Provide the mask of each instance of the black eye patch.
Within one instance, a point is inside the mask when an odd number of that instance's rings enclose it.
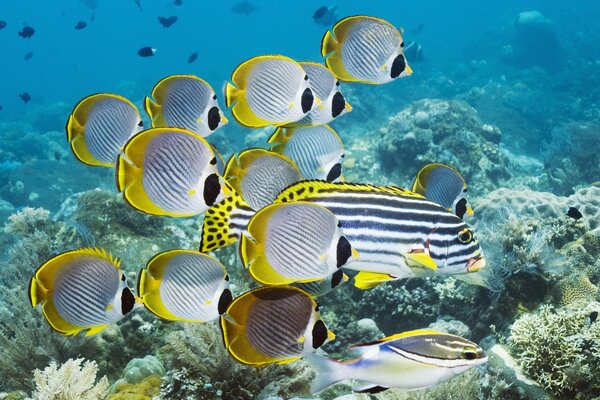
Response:
[[[337,247],[336,257],[337,261],[337,268],[339,268],[346,263],[352,254],[352,249],[350,244],[346,237],[341,236],[338,242]]]
[[[342,93],[338,92],[333,96],[332,103],[332,117],[335,118],[341,114],[344,110],[346,106],[346,102],[344,97]]]
[[[225,289],[222,293],[219,299],[218,306],[218,311],[219,315],[223,315],[226,311],[229,306],[232,302],[233,301],[233,297],[231,292],[229,289]]]
[[[337,270],[337,271],[332,274],[331,287],[331,288],[335,288],[336,287],[340,284],[343,279],[343,271],[340,269]]]
[[[303,93],[301,99],[301,104],[303,113],[308,113],[311,109],[313,105],[314,99],[313,94],[310,88],[306,88]]]
[[[326,178],[327,182],[332,182],[341,176],[341,169],[342,167],[340,163],[336,163],[329,172]]]
[[[326,342],[328,335],[327,328],[322,320],[318,320],[315,324],[312,331],[312,345],[315,350],[320,347]]]
[[[406,66],[406,62],[404,56],[401,54],[394,59],[391,70],[391,78],[396,78],[405,70]]]
[[[461,220],[467,211],[467,200],[463,198],[457,202],[455,209],[455,213]]]
[[[214,106],[209,110],[208,115],[208,126],[211,131],[213,131],[218,128],[219,124],[221,121],[220,113],[218,107]]]
[[[214,205],[218,196],[221,191],[221,187],[218,176],[217,174],[211,174],[206,178],[204,186],[204,191],[203,195],[205,203],[208,207]]]
[[[122,315],[125,315],[132,311],[134,307],[135,303],[135,297],[129,288],[124,288],[121,295],[121,311]]]

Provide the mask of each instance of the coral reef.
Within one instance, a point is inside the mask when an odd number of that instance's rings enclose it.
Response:
[[[515,321],[510,330],[509,343],[511,351],[526,374],[530,376],[541,385],[556,395],[565,398],[572,398],[577,392],[586,392],[588,396],[600,396],[600,383],[597,378],[600,373],[600,324],[589,322],[590,313],[600,311],[600,303],[590,303],[586,308],[575,310],[558,310],[549,305],[542,305],[537,313],[525,314]]]
[[[512,176],[507,168],[507,158],[500,149],[501,133],[497,127],[482,123],[475,110],[463,102],[451,100],[427,99],[418,101],[391,117],[386,125],[380,129],[381,136],[378,147],[378,152],[385,171],[401,171],[403,181],[396,183],[404,185],[409,184],[420,167],[429,162],[444,162],[456,167],[465,177],[473,193],[478,194],[486,193],[506,182]]]
[[[69,359],[59,367],[56,362],[51,362],[50,365],[43,370],[34,370],[34,379],[36,388],[32,396],[32,400],[96,400],[104,398],[108,392],[109,386],[107,378],[102,376],[97,382],[96,377],[98,371],[98,367],[94,361],[85,361],[81,358],[77,359]]]
[[[212,324],[185,324],[182,330],[171,333],[166,339],[167,343],[160,353],[169,370],[169,375],[165,378],[166,382],[161,389],[161,398],[166,399],[206,398],[239,399],[265,399],[270,396],[279,396],[286,398],[302,395],[308,395],[309,383],[313,375],[311,369],[302,361],[287,365],[272,365],[262,368],[256,368],[239,364],[230,357],[223,345],[221,336],[217,327]]]
[[[111,388],[111,392],[115,393],[123,391],[121,387],[127,385],[130,387],[138,384],[150,376],[159,376],[159,382],[158,387],[160,387],[160,379],[166,372],[164,367],[160,361],[154,356],[148,355],[142,358],[135,358],[130,361],[124,369],[122,377],[113,384]]]

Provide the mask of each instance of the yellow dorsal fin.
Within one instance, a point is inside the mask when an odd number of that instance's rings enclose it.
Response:
[[[297,183],[287,188],[279,194],[275,200],[275,203],[301,200],[328,193],[352,192],[371,193],[378,193],[392,195],[399,195],[407,197],[424,199],[424,197],[406,189],[393,186],[377,186],[366,184],[360,184],[340,182],[333,183],[320,180],[306,180]]]
[[[278,127],[268,140],[268,144],[269,143],[274,145],[269,150],[277,153],[283,154],[286,145],[296,128],[288,128]]]
[[[174,75],[171,75],[164,78],[157,82],[152,91],[152,96],[158,104],[164,103],[165,99],[172,84],[180,80],[188,80],[186,79],[194,80],[204,85],[212,91],[214,92],[212,88],[206,81],[199,77],[195,75],[189,74],[178,74]]]

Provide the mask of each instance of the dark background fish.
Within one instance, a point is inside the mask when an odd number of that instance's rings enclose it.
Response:
[[[158,20],[159,22],[163,27],[168,28],[174,24],[176,21],[177,23],[178,17],[176,16],[171,16],[169,17],[158,17]]]
[[[35,29],[29,26],[26,26],[17,34],[23,38],[29,39],[30,38],[35,34]]]
[[[231,7],[231,11],[236,14],[244,14],[242,15],[248,16],[254,12],[258,10],[258,8],[252,3],[247,0],[244,0],[240,2],[235,4]]]

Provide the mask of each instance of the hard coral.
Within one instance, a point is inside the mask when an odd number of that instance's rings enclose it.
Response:
[[[429,162],[445,162],[459,169],[470,184],[471,192],[478,194],[484,193],[501,184],[511,177],[507,167],[508,160],[499,149],[501,134],[499,129],[481,122],[475,110],[464,102],[447,100],[425,99],[414,103],[389,119],[388,124],[380,130],[381,138],[378,149],[383,165],[389,172],[399,170],[405,179],[412,179],[420,167]],[[400,183],[408,184],[408,181]]]
[[[542,305],[536,314],[525,314],[515,321],[510,331],[509,344],[514,355],[525,372],[541,385],[556,395],[571,399],[578,392],[585,392],[587,396],[591,397],[600,395],[600,382],[597,378],[600,373],[600,323],[590,323],[588,319],[590,313],[600,311],[600,303],[591,303],[585,309],[573,310],[556,310],[550,305]]]
[[[34,380],[36,385],[36,389],[32,395],[32,400],[96,400],[104,398],[108,392],[109,386],[107,378],[102,376],[96,383],[96,377],[98,370],[96,363],[93,361],[85,361],[82,366],[83,359],[70,359],[58,368],[57,362],[52,362],[43,371],[39,370],[34,370]]]

